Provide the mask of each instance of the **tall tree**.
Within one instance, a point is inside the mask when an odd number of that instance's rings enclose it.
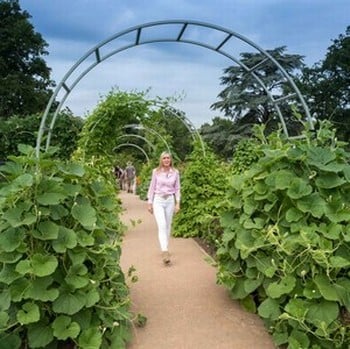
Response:
[[[42,112],[52,92],[51,88],[55,85],[50,78],[50,70],[47,66],[42,56],[49,54],[46,50],[48,45],[39,33],[35,32],[33,26],[29,21],[31,17],[28,12],[21,10],[18,0],[0,0],[0,106],[0,118],[7,118],[13,115],[26,115],[38,112]]]
[[[240,62],[249,68],[257,67],[253,70],[254,74],[264,82],[266,89],[260,85],[253,75],[240,66],[230,66],[224,70],[224,74],[221,78],[221,84],[226,86],[218,95],[219,101],[215,103],[211,106],[213,109],[223,111],[225,115],[230,118],[235,122],[240,121],[240,125],[247,124],[266,124],[266,130],[274,129],[279,121],[278,117],[274,111],[274,106],[271,102],[268,96],[268,92],[275,98],[282,96],[286,85],[286,80],[277,66],[272,61],[268,60],[264,61],[265,57],[262,53],[242,53]],[[303,67],[303,57],[296,54],[285,54],[286,46],[267,51],[271,56],[275,58],[288,74],[293,75],[295,72]]]
[[[350,136],[350,125],[349,121],[350,117],[350,25],[346,30],[345,34],[340,34],[338,38],[334,40],[332,45],[328,48],[325,59],[315,64],[313,67],[304,69],[300,78],[300,88],[307,97],[311,111],[319,120],[328,119],[332,121],[337,129],[338,136],[342,139],[348,141]]]

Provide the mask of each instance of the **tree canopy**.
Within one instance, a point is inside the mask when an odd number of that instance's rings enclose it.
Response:
[[[13,115],[20,115],[22,116],[40,112],[44,109],[52,92],[51,88],[55,85],[50,78],[51,69],[47,65],[42,56],[49,54],[46,49],[48,45],[39,33],[35,32],[33,25],[28,21],[31,17],[28,12],[22,11],[18,0],[0,0],[0,111],[0,118],[6,119]]]
[[[304,69],[300,78],[300,88],[307,97],[310,109],[318,120],[322,120],[327,119],[333,122],[338,131],[338,136],[344,140],[348,140],[350,135],[350,127],[349,123],[350,113],[350,41],[350,25],[346,30],[345,34],[340,34],[338,38],[334,40],[332,45],[328,48],[325,59],[315,64],[313,67]]]

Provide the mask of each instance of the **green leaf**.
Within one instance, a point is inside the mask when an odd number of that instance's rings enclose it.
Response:
[[[350,260],[346,258],[339,256],[331,256],[329,260],[332,266],[332,267],[337,268],[346,268],[350,267]]]
[[[65,279],[68,285],[73,286],[75,289],[84,287],[85,286],[89,283],[89,277],[85,275],[87,275],[87,269],[85,265],[73,265],[68,271],[67,275]]]
[[[40,317],[40,313],[39,308],[36,304],[31,302],[26,302],[28,303],[23,304],[22,308],[17,313],[16,317],[20,324],[24,325],[32,323],[39,321]]]
[[[315,217],[317,218],[321,218],[325,212],[326,210],[326,203],[321,197],[318,193],[314,193],[310,195],[302,198],[297,201],[297,208],[304,213],[309,212]]]
[[[25,297],[30,299],[37,300],[44,302],[53,301],[59,296],[59,290],[55,288],[48,289],[51,285],[53,282],[53,278],[49,277],[44,277],[40,278],[36,278],[32,280],[30,284],[25,293]]]
[[[329,280],[326,275],[320,274],[315,276],[314,281],[318,288],[321,294],[326,300],[333,301],[340,301],[340,300],[336,291],[336,290]]]
[[[19,278],[21,278],[22,275],[16,271],[16,265],[14,264],[4,264],[1,270],[0,275],[0,282],[5,283],[3,284],[9,285]]]
[[[1,233],[0,236],[0,250],[7,252],[12,252],[16,250],[21,244],[24,239],[25,234],[23,230],[14,228],[9,228]]]
[[[292,276],[290,275],[282,278],[278,281],[270,283],[266,290],[267,295],[270,297],[275,299],[280,297],[284,294],[286,294],[290,292],[294,289],[296,283],[296,279]]]
[[[291,182],[289,187],[287,191],[287,195],[291,198],[294,199],[298,199],[305,196],[309,195],[312,191],[312,187],[305,180],[301,178],[293,178]]]
[[[63,193],[51,192],[46,192],[42,194],[37,196],[37,199],[38,203],[45,206],[50,205],[57,205],[59,204],[66,199],[66,195],[62,194]]]
[[[27,330],[28,332],[28,340],[30,348],[46,348],[50,342],[54,339],[53,335],[53,331],[51,327],[47,324],[42,322],[37,322],[39,323],[31,324],[29,325]]]
[[[64,174],[71,175],[81,177],[83,177],[85,173],[85,170],[83,166],[77,163],[70,163],[66,164],[61,164],[60,163],[59,168]]]
[[[296,222],[298,221],[304,216],[303,213],[296,208],[294,207],[292,207],[288,209],[286,213],[286,218],[287,222]]]
[[[100,295],[97,289],[93,288],[91,288],[88,292],[86,296],[86,307],[88,308],[94,306],[100,299]]]
[[[255,279],[246,279],[244,282],[244,288],[246,292],[251,293],[257,289],[261,284],[263,280],[263,278],[259,278]]]
[[[97,219],[96,216],[96,212],[94,208],[89,204],[87,203],[78,203],[74,204],[71,211],[72,215],[82,226],[87,227],[91,227],[95,224]]]
[[[335,160],[336,156],[332,150],[330,149],[318,147],[310,147],[307,156],[308,154],[308,162],[313,165],[319,168],[334,160]]]
[[[339,315],[339,307],[336,302],[332,302],[325,300],[321,300],[320,302],[310,305],[309,310],[307,314],[307,320],[311,323],[318,327],[327,327],[333,322],[337,320]]]
[[[33,230],[32,233],[35,238],[42,240],[53,240],[57,239],[59,230],[59,226],[53,222],[49,221],[43,221],[38,224],[38,230]]]
[[[56,257],[52,255],[48,255],[36,254],[32,256],[31,262],[32,266],[34,275],[41,277],[53,274],[56,269],[58,265],[58,261]]]
[[[346,181],[338,176],[336,173],[326,173],[328,174],[323,174],[319,175],[315,182],[318,187],[320,188],[329,189],[337,187],[342,185],[347,182]]]
[[[14,208],[9,209],[3,213],[2,218],[8,222],[12,227],[17,227],[21,225],[22,225],[22,215],[24,211],[23,208],[16,207]]]
[[[265,180],[267,185],[273,190],[277,189],[278,190],[282,190],[290,188],[290,184],[295,177],[295,173],[291,171],[287,170],[278,170],[280,171],[271,172]]]
[[[296,299],[292,299],[286,304],[285,309],[285,311],[289,313],[292,317],[299,319],[301,321],[304,319],[307,313],[309,308],[310,302],[299,298],[294,298]]]
[[[8,310],[11,304],[11,297],[10,293],[8,289],[3,289],[0,293],[0,311]]]
[[[76,233],[71,229],[65,228],[67,227],[60,226],[59,228],[58,235],[57,239],[53,241],[52,245],[53,245],[54,250],[58,253],[62,253],[66,252],[67,249],[73,249],[77,244],[77,240]]]
[[[67,290],[62,290],[60,293],[59,297],[53,302],[53,310],[58,313],[62,313],[66,314],[71,315],[76,313],[84,307],[86,303],[86,294],[83,292],[76,291],[78,292],[71,293]]]
[[[80,347],[86,349],[99,349],[101,345],[102,341],[102,335],[99,329],[97,328],[90,328],[86,330],[83,330],[79,338],[78,342]]]
[[[0,336],[0,348],[2,348],[20,349],[22,346],[22,341],[20,337],[18,332],[13,332],[5,335]]]
[[[7,312],[5,311],[0,311],[0,328],[6,328],[8,324],[9,318],[9,316]]]
[[[33,177],[31,174],[25,173],[16,178],[13,182],[13,183],[22,187],[31,187],[33,184]]]
[[[61,315],[54,320],[52,324],[53,332],[54,336],[58,338],[60,340],[65,340],[69,338],[75,339],[79,334],[80,332],[80,327],[78,323],[71,321],[71,318],[67,316]]]
[[[306,333],[298,330],[297,329],[293,329],[288,339],[288,345],[289,343],[288,349],[294,349],[309,348],[310,341]]]
[[[258,310],[258,314],[263,318],[267,318],[273,320],[277,320],[279,316],[281,313],[279,305],[279,302],[271,298],[267,298],[259,305]]]

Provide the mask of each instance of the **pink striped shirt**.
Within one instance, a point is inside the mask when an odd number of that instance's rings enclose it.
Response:
[[[166,195],[170,195],[174,194],[175,196],[176,202],[180,202],[180,181],[179,170],[172,168],[167,172],[157,169],[153,169],[151,181],[148,191],[147,197],[148,199],[148,203],[153,203],[154,198],[155,194]]]

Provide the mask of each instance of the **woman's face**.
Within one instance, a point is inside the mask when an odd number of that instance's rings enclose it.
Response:
[[[171,158],[169,154],[166,154],[162,156],[162,166],[167,167],[169,167],[171,164]]]

